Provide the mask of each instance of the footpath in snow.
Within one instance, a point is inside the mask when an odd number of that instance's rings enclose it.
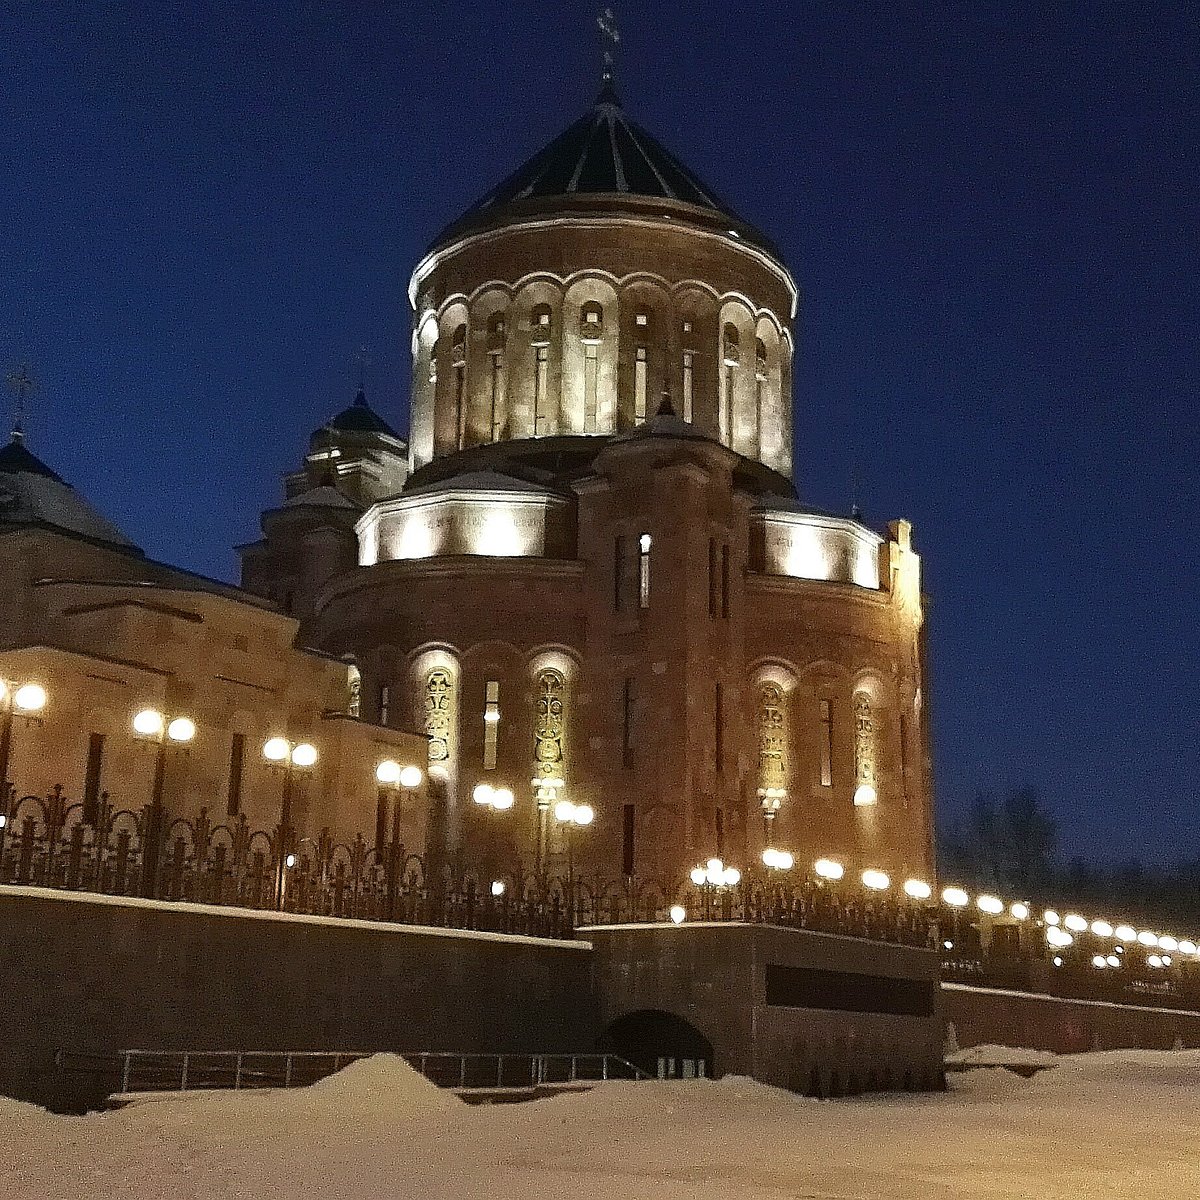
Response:
[[[1194,1145],[1200,1102],[1200,1052],[1119,1051],[1058,1058],[1056,1066],[1026,1080],[1000,1069],[953,1074],[950,1094],[812,1101],[746,1080],[610,1083],[587,1092],[524,1104],[473,1107],[435,1088],[395,1056],[377,1055],[305,1090],[194,1094],[139,1103],[121,1111],[78,1117],[55,1116],[28,1105],[0,1099],[0,1195],[6,1200],[79,1200],[84,1197],[193,1200],[233,1197],[362,1200],[681,1200],[815,1198],[934,1200],[953,1197],[1122,1198],[1149,1200],[1200,1196],[1200,1158]]]

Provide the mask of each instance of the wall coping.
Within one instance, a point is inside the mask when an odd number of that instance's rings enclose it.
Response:
[[[925,954],[937,954],[926,947],[907,945],[903,943],[882,941],[849,935],[762,922],[725,920],[709,921],[689,920],[677,924],[671,921],[657,922],[635,922],[615,924],[582,926],[578,927],[579,932],[605,932],[670,929],[683,930],[699,928],[714,929],[768,930],[851,943],[890,947]]]
[[[147,909],[167,913],[275,921],[423,936],[458,938],[515,945],[539,946],[590,952],[593,948],[589,941],[544,938],[484,931],[460,930],[431,926],[271,911],[179,901],[167,901],[19,885],[0,885],[0,898],[10,896],[23,898]]]
[[[1200,1018],[1200,1011],[1193,1009],[1166,1008],[1158,1006],[1131,1004],[1117,1002],[1058,996],[1047,993],[1024,992],[1013,989],[1004,989],[949,982],[942,982],[941,989],[1002,996],[1035,1001],[1047,1001],[1060,1004],[1072,1004],[1123,1010],[1133,1012],[1149,1012],[1179,1016],[1187,1016]]]

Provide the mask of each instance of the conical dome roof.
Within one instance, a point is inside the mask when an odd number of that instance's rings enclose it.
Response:
[[[125,535],[92,507],[79,493],[25,447],[21,438],[15,434],[10,444],[0,450],[0,529],[28,525],[48,526],[57,530],[128,550],[138,549]]]
[[[770,242],[645,129],[627,117],[611,85],[606,83],[594,107],[541,149],[471,207],[435,239],[435,246],[462,232],[501,219],[504,213],[540,209],[556,200],[589,197],[638,197],[682,206],[775,253]]]

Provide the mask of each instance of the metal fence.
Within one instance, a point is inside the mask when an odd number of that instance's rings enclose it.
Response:
[[[119,1093],[126,1095],[148,1092],[227,1089],[286,1088],[308,1086],[375,1052],[365,1051],[283,1051],[279,1052],[127,1050],[106,1063],[60,1061],[60,1067],[94,1072],[102,1066],[119,1071]],[[650,1078],[643,1070],[614,1054],[496,1054],[416,1051],[398,1055],[436,1086],[461,1092],[528,1092],[543,1088],[615,1080],[637,1080]]]

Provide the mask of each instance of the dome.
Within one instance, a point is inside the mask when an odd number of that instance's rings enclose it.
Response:
[[[553,206],[555,202],[612,197],[640,198],[678,206],[774,253],[771,243],[652,135],[626,115],[612,87],[606,83],[594,107],[516,169],[439,235],[434,247],[507,214]]]
[[[26,526],[45,526],[70,534],[131,551],[139,550],[124,534],[101,515],[54,471],[29,451],[17,435],[9,445],[0,450],[0,528]]]
[[[394,438],[398,438],[396,432],[368,405],[364,390],[360,388],[352,405],[343,410],[331,419],[327,426],[323,426],[319,433],[327,429],[343,432],[382,434]]]

